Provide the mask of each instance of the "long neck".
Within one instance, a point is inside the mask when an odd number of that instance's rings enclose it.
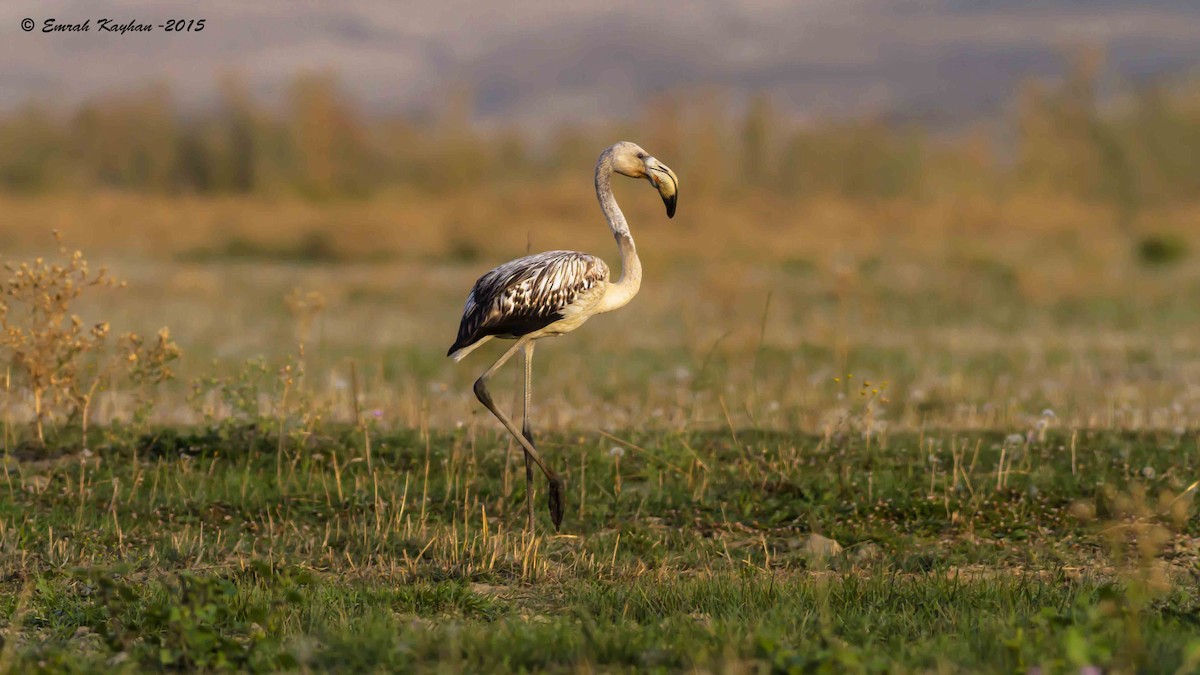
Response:
[[[597,312],[611,311],[627,304],[637,293],[640,288],[642,276],[642,269],[634,241],[625,218],[612,192],[611,179],[613,171],[611,151],[606,151],[601,157],[596,167],[595,180],[596,193],[602,210],[616,240],[621,257],[622,271],[619,279],[609,284]]]

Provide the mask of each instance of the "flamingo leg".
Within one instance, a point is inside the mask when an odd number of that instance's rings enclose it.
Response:
[[[530,340],[524,346],[524,373],[522,434],[531,446],[535,444],[530,424],[531,390],[531,365],[536,341]],[[529,532],[534,532],[533,495],[533,463],[529,453],[524,453],[527,483],[527,511],[528,517],[527,528]]]
[[[548,480],[548,504],[552,520],[556,530],[560,527],[564,512],[563,495],[564,486],[561,477],[546,465],[538,453],[531,440],[531,434],[527,435],[518,430],[508,416],[495,405],[487,388],[487,380],[520,349],[533,342],[528,338],[520,338],[486,371],[481,375],[474,385],[474,392],[479,400],[506,428],[510,433],[522,446],[525,452],[527,467],[527,480],[531,481],[531,470],[528,464],[530,458],[539,467]],[[528,370],[527,371],[525,416],[527,433],[528,391]],[[527,484],[527,499],[531,499],[529,495]],[[532,520],[532,510],[530,510],[530,520]],[[527,352],[527,369],[529,361]]]

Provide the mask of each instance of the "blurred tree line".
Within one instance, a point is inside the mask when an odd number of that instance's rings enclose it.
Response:
[[[446,192],[488,181],[526,180],[558,167],[589,165],[599,148],[619,136],[637,140],[671,162],[696,195],[765,191],[791,196],[833,195],[861,200],[1022,191],[1055,193],[1111,203],[1121,218],[1131,218],[1141,206],[1192,199],[1200,192],[1200,175],[1194,158],[1200,155],[1200,91],[1173,91],[1152,87],[1100,99],[1098,59],[1081,58],[1057,85],[1029,84],[1016,95],[1015,112],[1000,123],[948,135],[921,125],[871,117],[800,125],[785,120],[766,95],[754,96],[736,114],[727,94],[712,90],[667,93],[648,103],[639,120],[606,127],[558,128],[548,141],[535,142],[515,129],[481,132],[471,122],[473,103],[469,88],[454,90],[436,112],[418,118],[364,114],[329,75],[303,75],[292,82],[283,105],[270,109],[256,101],[235,77],[224,80],[218,104],[201,113],[181,109],[164,85],[88,101],[69,111],[29,104],[0,116],[0,190],[12,193],[39,193],[100,187],[174,194],[295,194],[314,198],[367,196],[396,185]]]

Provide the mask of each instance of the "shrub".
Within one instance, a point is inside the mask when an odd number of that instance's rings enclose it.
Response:
[[[1139,258],[1145,265],[1163,265],[1175,263],[1185,258],[1188,252],[1186,242],[1180,237],[1168,235],[1152,234],[1144,237],[1139,241],[1137,250]]]
[[[94,395],[104,382],[120,375],[136,385],[156,384],[173,376],[169,365],[180,356],[180,351],[165,327],[149,343],[139,334],[127,333],[110,344],[110,327],[107,322],[87,323],[71,310],[82,295],[96,289],[124,287],[102,269],[93,274],[81,251],[69,253],[55,232],[60,254],[55,261],[37,257],[32,261],[4,264],[9,277],[0,282],[0,356],[9,363],[13,382],[31,396],[33,408],[33,427],[39,444],[45,445],[45,422],[58,416],[80,419],[86,444],[87,418]]]

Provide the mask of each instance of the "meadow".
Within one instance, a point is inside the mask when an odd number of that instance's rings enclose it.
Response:
[[[704,164],[705,137],[649,130],[643,144],[681,174],[679,214],[669,222],[643,184],[616,184],[646,268],[642,292],[633,303],[537,350],[532,424],[544,455],[568,481],[564,529],[554,533],[537,483],[537,532],[523,532],[525,491],[520,453],[469,388],[499,349],[488,346],[457,365],[445,358],[470,284],[486,269],[529,250],[581,249],[618,261],[591,191],[592,148],[544,161],[514,160],[528,175],[463,174],[463,154],[380,186],[358,185],[358,165],[342,155],[322,170],[320,137],[295,188],[197,189],[222,175],[202,160],[211,129],[184,130],[183,154],[162,160],[108,148],[58,152],[53,128],[34,164],[0,167],[4,288],[3,482],[0,488],[0,672],[126,672],[229,669],[268,672],[964,672],[1193,672],[1200,668],[1200,540],[1194,498],[1200,476],[1200,315],[1199,206],[1171,152],[1113,160],[1113,148],[1165,147],[1120,135],[1130,129],[1189,128],[1181,111],[1156,128],[1131,124],[1160,109],[1144,106],[1136,116],[1093,121],[1091,156],[1069,142],[1026,145],[1017,170],[978,158],[975,144],[895,135],[872,123],[796,133],[768,177],[747,174],[762,158]],[[103,125],[160,113],[130,106],[81,112],[70,124]],[[497,402],[515,406],[518,366],[496,376]],[[1063,115],[1025,119],[1031,138],[1076,112],[1068,95]],[[314,104],[312,130],[342,119],[336,108]],[[502,138],[474,157],[513,157]],[[744,137],[761,140],[765,128],[748,115]],[[64,174],[78,184],[44,185],[33,179]],[[254,137],[255,125],[234,114],[232,128]],[[101,265],[121,284],[90,284]],[[1080,184],[1046,185],[1038,177],[1054,174]],[[132,125],[171,138],[172,126]]]
[[[698,670],[715,672],[1066,671],[1095,664],[1123,672],[1188,672],[1197,666],[1196,418],[1197,269],[1192,263],[1151,264],[1119,229],[1085,239],[1068,233],[1103,210],[1065,200],[1032,229],[1012,202],[983,214],[996,227],[969,227],[939,205],[811,204],[754,218],[702,204],[668,223],[636,184],[621,191],[648,268],[644,290],[634,303],[538,350],[533,418],[545,456],[567,477],[569,501],[563,532],[553,533],[537,485],[538,531],[525,534],[521,455],[469,391],[494,349],[456,365],[444,358],[466,290],[480,270],[521,252],[528,238],[541,248],[576,247],[607,255],[612,240],[588,208],[564,215],[568,228],[531,216],[525,233],[468,224],[422,243],[399,230],[386,239],[410,247],[383,259],[305,260],[305,233],[262,239],[235,256],[223,242],[261,232],[257,218],[279,204],[199,199],[171,209],[146,196],[98,195],[80,201],[23,199],[8,208],[26,222],[58,222],[64,240],[82,239],[125,285],[80,296],[79,313],[149,334],[166,324],[183,352],[141,416],[139,388],[110,374],[99,388],[86,441],[69,415],[52,418],[46,448],[31,441],[28,397],[15,383],[7,388],[1,527],[5,671],[134,671],[159,668],[324,671]],[[355,229],[405,221],[402,204],[283,204],[294,221],[336,219]],[[104,243],[153,239],[155,229],[195,236],[162,255]],[[502,195],[486,193],[424,208],[469,215]],[[548,192],[548,203],[588,203],[587,184]],[[497,379],[501,404],[515,403],[515,370]],[[46,232],[11,230],[34,256]],[[85,222],[148,228],[140,233],[69,226]],[[477,254],[460,250],[463,239],[481,242]]]

